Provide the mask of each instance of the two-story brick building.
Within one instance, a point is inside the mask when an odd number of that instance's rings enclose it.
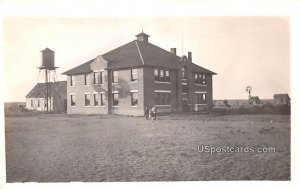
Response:
[[[212,77],[215,73],[193,63],[192,60],[192,53],[188,52],[188,57],[184,56],[180,57],[176,55],[176,48],[171,48],[170,52],[163,49],[150,43],[148,39],[149,35],[142,33],[136,35],[137,39],[95,58],[85,63],[63,73],[67,76],[67,94],[68,102],[67,113],[72,114],[114,114],[137,115],[144,115],[145,108],[155,106],[158,112],[169,111],[198,111],[204,109],[209,109],[213,106],[212,91]]]

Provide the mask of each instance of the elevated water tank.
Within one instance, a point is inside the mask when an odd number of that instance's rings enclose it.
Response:
[[[48,48],[45,49],[41,51],[42,53],[42,63],[41,68],[47,69],[50,70],[54,70],[55,68],[55,63],[54,54],[55,52]]]

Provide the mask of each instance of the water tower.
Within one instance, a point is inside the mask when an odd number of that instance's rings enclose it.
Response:
[[[48,48],[45,49],[41,51],[42,55],[42,62],[40,67],[38,67],[39,71],[42,72],[44,71],[45,75],[45,102],[44,100],[45,106],[45,111],[49,112],[50,110],[51,112],[51,82],[55,82],[56,72],[56,68],[58,68],[59,67],[55,67],[55,61],[54,54],[55,52]]]

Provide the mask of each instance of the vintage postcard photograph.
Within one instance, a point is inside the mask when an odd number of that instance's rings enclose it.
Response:
[[[90,184],[125,183],[216,183],[207,181],[248,181],[245,183],[270,182],[290,184],[294,179],[292,172],[293,136],[291,129],[295,125],[294,104],[298,103],[292,85],[293,65],[295,19],[287,14],[261,15],[175,15],[151,15],[135,16],[65,16],[34,16],[10,15],[2,18],[3,74],[3,149],[3,169],[0,173],[2,182],[8,187],[17,184],[29,187],[33,183],[42,188],[48,186],[42,184],[57,184],[84,183]]]
[[[37,17],[31,18],[9,17],[4,19],[5,81],[9,82],[5,89],[5,134],[6,182],[69,182],[73,181],[94,182],[135,181],[211,181],[234,180],[291,180],[290,145],[290,56],[289,17],[262,17],[249,16],[247,17],[199,17],[115,18],[53,18]]]

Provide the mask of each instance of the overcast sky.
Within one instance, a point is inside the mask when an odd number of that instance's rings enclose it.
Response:
[[[5,17],[3,24],[4,67],[5,77],[5,101],[25,101],[25,96],[35,85],[38,81],[42,81],[37,68],[41,63],[41,50],[47,47],[55,51],[55,62],[58,67],[57,74],[59,80],[66,80],[66,76],[60,74],[65,71],[135,39],[135,35],[143,31],[151,36],[149,42],[167,50],[173,47],[177,48],[177,54],[181,56],[189,51],[193,52],[193,62],[217,73],[213,80],[213,99],[232,99],[247,98],[246,86],[252,86],[253,94],[263,98],[273,98],[273,93],[290,93],[289,25],[288,17],[199,17],[179,18],[175,17],[119,18],[102,17],[94,18],[79,18],[15,17]],[[183,50],[182,47],[182,34],[183,30]]]

